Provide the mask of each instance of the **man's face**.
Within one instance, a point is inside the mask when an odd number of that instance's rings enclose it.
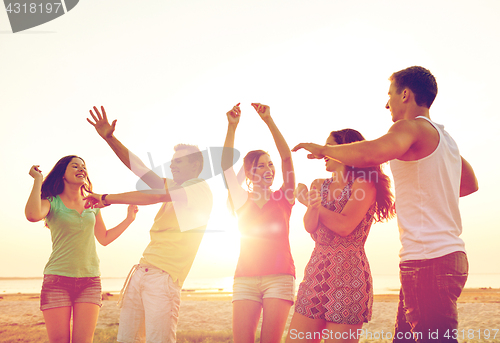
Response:
[[[391,81],[391,82],[388,94],[389,95],[389,99],[385,107],[390,110],[392,118],[392,121],[395,122],[401,119],[402,119],[402,109],[403,111],[402,103],[402,99],[404,90],[400,93],[398,95],[397,91],[397,87],[395,83],[395,81]]]
[[[197,166],[197,162],[190,162],[190,161],[187,155],[189,155],[189,151],[185,150],[180,150],[175,152],[172,158],[170,166],[174,181],[177,183],[182,183],[192,178],[196,177]]]

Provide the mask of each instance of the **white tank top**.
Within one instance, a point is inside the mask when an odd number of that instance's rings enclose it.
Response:
[[[435,123],[425,117],[417,117],[428,121],[439,132],[439,143],[437,147],[430,155],[415,161],[404,161],[396,159],[389,162],[395,183],[395,201],[401,244],[400,257],[401,261],[429,259],[440,257],[456,251],[465,251],[464,241],[459,237],[462,232],[462,227],[459,209],[459,197],[461,173],[461,157],[457,145],[451,136],[444,130],[444,126]]]

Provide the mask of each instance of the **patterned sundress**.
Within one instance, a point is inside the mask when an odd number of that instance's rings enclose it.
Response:
[[[313,319],[323,319],[330,322],[354,325],[369,321],[372,315],[373,293],[372,279],[369,264],[364,250],[364,246],[374,217],[375,205],[372,205],[363,219],[350,235],[343,237],[330,230],[320,222],[317,230],[311,235],[316,244],[308,264],[305,269],[305,276],[299,287],[295,308],[296,312]],[[332,211],[340,213],[351,196],[353,180],[347,184],[339,197],[328,203],[329,186],[334,179],[326,179],[321,187],[322,206]]]

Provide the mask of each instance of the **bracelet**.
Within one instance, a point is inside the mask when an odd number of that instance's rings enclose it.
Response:
[[[110,206],[110,204],[107,204],[105,201],[105,199],[108,194],[103,194],[101,197],[101,202],[102,202],[104,206]]]

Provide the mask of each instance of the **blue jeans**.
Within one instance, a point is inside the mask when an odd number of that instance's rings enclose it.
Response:
[[[435,259],[406,261],[400,263],[400,270],[401,288],[393,342],[459,342],[454,338],[458,325],[458,319],[457,300],[461,293],[468,276],[468,262],[465,252],[455,252]]]

